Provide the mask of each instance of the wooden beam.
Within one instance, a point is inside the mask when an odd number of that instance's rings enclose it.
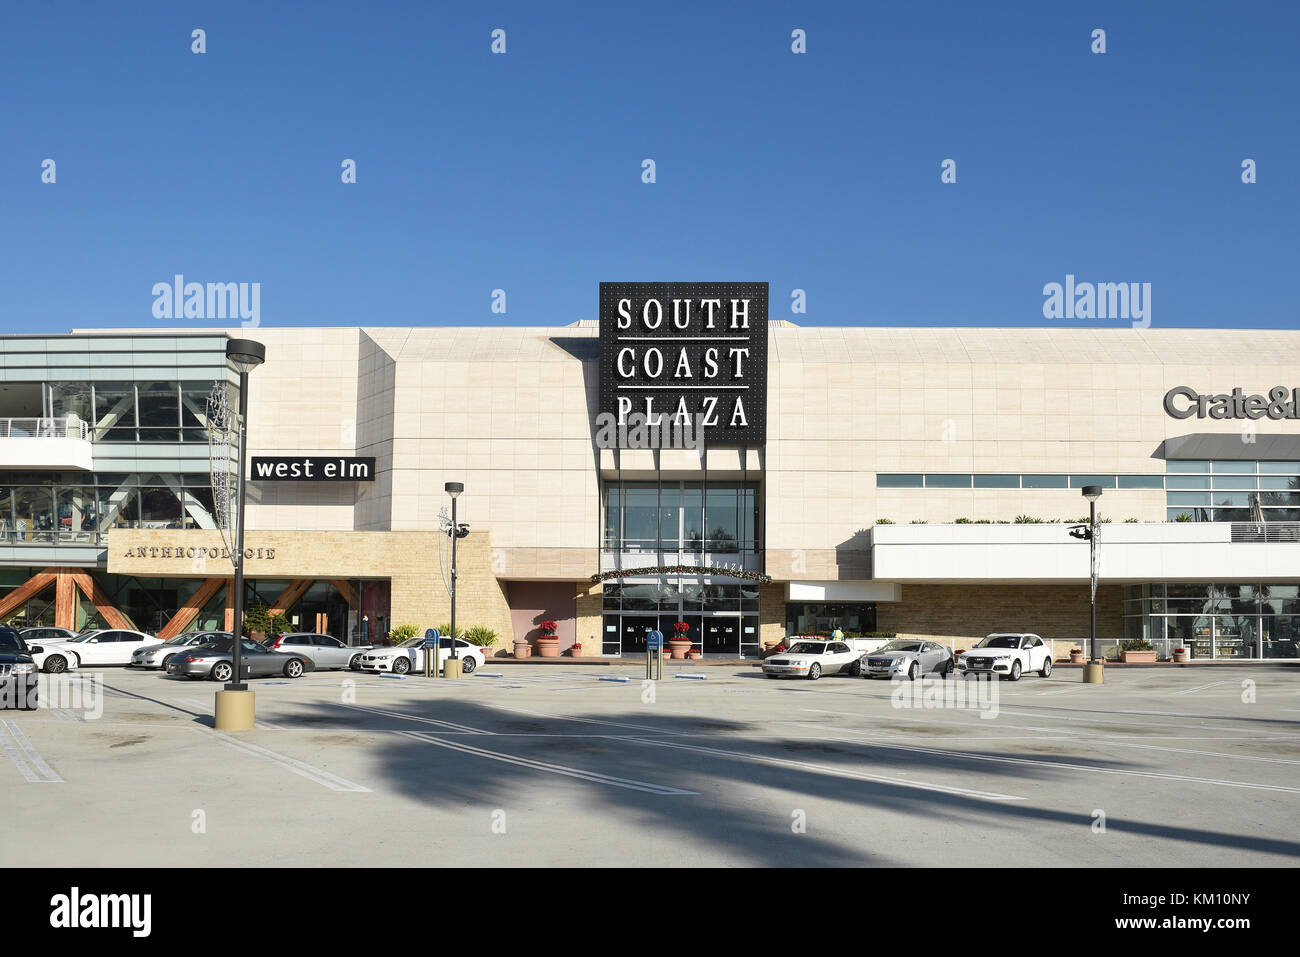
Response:
[[[46,568],[29,579],[9,594],[0,599],[0,616],[4,616],[34,596],[57,579],[57,568]]]
[[[180,634],[194,619],[220,588],[225,587],[228,580],[223,578],[208,578],[203,583],[158,633],[157,637],[164,642]]]
[[[299,600],[313,583],[313,579],[306,578],[294,580],[275,601],[275,606],[268,611],[271,616],[280,615],[285,615],[295,602]]]
[[[232,586],[226,589],[226,597],[224,613],[224,631],[234,634],[234,620],[233,597],[234,589],[232,580]]]
[[[329,579],[330,583],[337,589],[344,598],[350,610],[357,607],[357,603],[352,589],[350,584],[347,580],[337,579]]]
[[[87,572],[73,572],[70,576],[80,590],[96,607],[109,627],[122,629],[135,630],[134,624],[116,608],[107,595],[94,579]]]
[[[55,626],[77,632],[76,621],[77,614],[76,588],[71,569],[61,568],[56,571]]]

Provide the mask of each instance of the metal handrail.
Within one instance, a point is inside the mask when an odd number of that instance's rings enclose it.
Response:
[[[1231,523],[1231,542],[1271,543],[1276,542],[1300,542],[1300,522],[1252,522],[1248,523]]]
[[[74,416],[65,417],[22,417],[0,418],[0,438],[74,438],[84,440],[89,439],[90,425]]]

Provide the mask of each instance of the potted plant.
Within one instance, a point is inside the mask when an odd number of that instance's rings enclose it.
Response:
[[[498,633],[488,627],[479,625],[468,629],[463,636],[465,640],[479,647],[483,652],[486,658],[492,656],[491,647],[498,639]]]
[[[1156,653],[1154,647],[1144,639],[1132,639],[1122,642],[1121,647],[1121,660],[1125,663],[1154,663],[1156,659]]]
[[[569,651],[570,657],[581,657],[582,651],[582,646],[580,642],[574,642],[574,644],[570,646]]]
[[[691,647],[686,654],[687,659],[692,660],[697,660],[701,658],[701,651],[695,647]]]
[[[683,621],[677,621],[672,626],[673,635],[668,640],[672,659],[685,659],[687,652],[692,648],[692,643],[688,635],[690,628],[689,624]]]
[[[1069,654],[1069,662],[1076,665],[1085,663],[1085,658],[1083,650],[1079,648],[1071,648]]]
[[[1188,659],[1188,649],[1185,647],[1180,647],[1173,650],[1172,661],[1175,663],[1185,663]]]
[[[554,658],[559,656],[559,639],[556,633],[558,626],[557,622],[553,620],[546,620],[539,624],[539,635],[535,641],[538,657]]]

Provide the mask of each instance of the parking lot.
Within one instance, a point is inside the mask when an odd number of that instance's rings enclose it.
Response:
[[[1111,668],[1102,687],[1079,683],[1079,670],[1060,667],[1051,678],[997,683],[996,709],[927,705],[923,694],[902,707],[890,682],[827,676],[818,682],[764,680],[754,668],[669,666],[664,681],[645,687],[637,667],[492,666],[460,681],[319,672],[295,681],[257,681],[258,729],[237,735],[212,730],[213,684],[123,670],[105,669],[102,716],[91,718],[83,709],[0,712],[4,865],[999,865],[1074,866],[1294,866],[1300,845],[1294,821],[1300,803],[1300,668],[1290,667]],[[942,683],[924,683],[931,705],[941,698]]]

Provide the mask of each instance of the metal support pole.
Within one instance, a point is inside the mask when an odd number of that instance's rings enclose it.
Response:
[[[1094,500],[1090,505],[1090,584],[1091,588],[1090,645],[1090,660],[1096,663],[1096,600],[1097,578],[1096,552],[1097,536],[1096,505]]]
[[[245,496],[245,471],[247,432],[246,425],[248,405],[248,377],[246,371],[240,371],[239,426],[237,490],[237,509],[234,565],[233,626],[233,672],[231,681],[224,687],[231,691],[244,691],[248,688],[242,681],[242,623],[244,596],[244,568]]]
[[[457,580],[457,566],[456,562],[457,550],[457,541],[459,537],[459,528],[457,522],[457,498],[452,497],[452,548],[450,581],[451,579],[450,597],[451,633],[450,638],[452,659],[457,659],[456,604]]]

